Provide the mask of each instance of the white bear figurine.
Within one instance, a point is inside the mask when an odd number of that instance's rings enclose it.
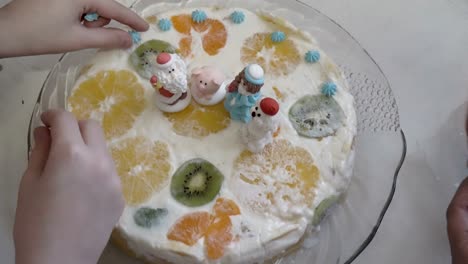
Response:
[[[252,118],[250,122],[244,125],[241,132],[242,139],[248,150],[254,153],[260,153],[265,147],[265,146],[273,142],[273,135],[278,130],[280,121],[279,116],[279,104],[274,98],[264,98],[259,100],[255,106],[251,108],[251,114]]]

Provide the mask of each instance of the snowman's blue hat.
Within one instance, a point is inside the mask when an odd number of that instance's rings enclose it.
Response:
[[[256,64],[252,64],[248,66],[247,66],[244,71],[245,73],[245,77],[248,82],[253,84],[256,85],[263,85],[264,83],[264,71],[262,67],[260,65]]]

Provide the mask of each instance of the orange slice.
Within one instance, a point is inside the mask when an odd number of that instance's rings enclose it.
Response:
[[[224,25],[220,20],[208,19],[201,23],[195,23],[192,19],[190,15],[185,14],[183,15],[178,15],[171,18],[175,30],[185,36],[180,40],[179,45],[180,52],[184,57],[188,57],[192,52],[192,42],[201,42],[204,51],[211,56],[217,55],[226,44],[228,35]],[[195,39],[197,35],[202,39]],[[192,34],[192,30],[197,33],[197,34]]]
[[[197,212],[188,214],[177,220],[175,224],[171,227],[166,237],[170,240],[181,242],[189,246],[195,245],[198,240],[204,236],[212,222],[212,216],[207,212]]]
[[[123,70],[119,71],[103,71],[83,82],[76,88],[68,99],[68,108],[79,120],[92,118],[101,121],[104,131],[106,139],[110,139],[122,136],[131,128],[139,115],[143,112],[145,105],[144,89],[138,81],[137,77],[130,71]]]
[[[111,148],[111,153],[114,159],[118,173],[121,179],[123,194],[127,204],[132,205],[137,205],[144,202],[168,183],[169,175],[171,168],[168,146],[164,143],[160,142],[153,142],[143,137],[136,137],[123,140]]]
[[[244,64],[249,64],[256,63],[260,65],[264,68],[266,74],[273,75],[287,75],[294,71],[301,62],[301,57],[295,43],[290,38],[280,43],[276,43],[271,40],[271,33],[258,33],[245,40],[244,45],[241,50],[241,59]]]
[[[300,147],[294,146],[287,140],[278,140],[267,146],[263,152],[257,154],[247,151],[242,152],[235,161],[234,172],[235,170],[234,181],[244,182],[243,188],[249,188],[249,190],[241,189],[236,190],[240,192],[254,192],[254,195],[243,195],[243,201],[255,211],[259,211],[264,212],[269,211],[271,206],[282,204],[288,207],[297,206],[311,206],[313,201],[315,188],[319,179],[319,170],[314,164],[311,154],[306,150]]]
[[[229,216],[220,216],[222,217],[217,217],[209,227],[206,233],[204,242],[206,250],[207,257],[212,260],[218,259],[224,256],[226,247],[230,244],[233,239],[233,236],[231,232],[232,226],[231,220],[230,220]]]
[[[214,214],[217,216],[228,216],[239,215],[241,214],[240,209],[237,204],[233,201],[229,199],[222,198],[218,198],[213,208]]]
[[[230,125],[230,116],[224,107],[223,101],[222,103],[212,106],[202,106],[193,101],[187,108],[180,112],[176,113],[166,113],[165,115],[172,124],[173,129],[178,135],[196,138],[204,138],[211,134],[219,133],[225,129]]]

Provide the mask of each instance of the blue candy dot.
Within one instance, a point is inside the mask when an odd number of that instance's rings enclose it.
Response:
[[[316,63],[320,60],[321,56],[319,52],[320,51],[315,50],[311,50],[307,52],[305,56],[305,60],[309,63]]]
[[[172,27],[172,22],[168,19],[162,19],[160,20],[159,20],[158,24],[159,28],[163,31],[169,31]]]
[[[331,97],[335,95],[337,91],[337,85],[335,83],[331,82],[325,82],[322,86],[322,94],[328,97]]]
[[[283,42],[286,38],[286,34],[284,32],[278,31],[277,32],[273,32],[271,35],[271,40],[274,42],[278,43]]]
[[[192,20],[196,23],[202,23],[207,20],[207,16],[205,12],[201,10],[196,10],[192,12]]]
[[[133,43],[136,44],[140,43],[141,41],[141,37],[139,32],[132,30],[130,31],[129,32],[130,36],[131,35]]]
[[[240,24],[244,22],[245,20],[245,14],[241,11],[236,11],[231,14],[231,18],[232,22],[236,24]]]
[[[89,22],[97,21],[99,17],[100,16],[96,13],[87,13],[84,17],[85,20]]]

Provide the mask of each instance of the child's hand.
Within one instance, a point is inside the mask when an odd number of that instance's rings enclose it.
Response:
[[[103,133],[99,125],[93,121],[78,121],[69,113],[62,111],[52,111],[43,114],[42,119],[48,128],[42,127],[36,129],[34,133],[36,144],[31,154],[28,168],[24,175],[20,186],[14,231],[17,264],[96,263],[106,244],[113,228],[121,215],[124,205],[119,178],[107,149]]]
[[[88,48],[129,48],[132,44],[132,40],[128,33],[120,29],[102,28],[113,19],[138,31],[144,31],[148,30],[148,24],[134,12],[113,0],[15,0],[0,10],[0,58],[5,57],[51,53],[57,53]],[[92,22],[83,21],[83,14],[96,12],[102,16],[98,21]]]

